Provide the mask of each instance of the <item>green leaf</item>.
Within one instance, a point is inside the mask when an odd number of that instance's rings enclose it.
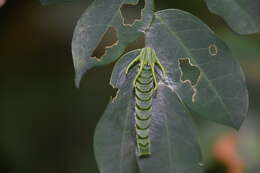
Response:
[[[206,0],[208,8],[209,8],[211,12],[220,16],[223,17],[230,27],[236,32],[240,34],[252,34],[260,31],[260,1],[258,0]]]
[[[178,10],[165,10],[156,13],[150,29],[146,34],[146,46],[154,48],[161,63],[163,64],[167,71],[167,77],[164,81],[166,84],[172,87],[172,91],[176,93],[183,104],[187,106],[191,113],[238,129],[245,118],[248,108],[248,94],[243,74],[239,65],[232,57],[231,53],[227,46],[219,39],[215,35],[206,25],[197,18],[189,13]],[[199,68],[200,74],[195,84],[188,80],[184,81],[182,80],[183,74],[178,62],[183,59],[187,59],[191,67]]]
[[[94,67],[111,63],[120,57],[128,44],[136,40],[147,28],[151,22],[152,18],[153,6],[153,0],[145,0],[145,7],[142,13],[142,19],[135,22],[132,26],[123,24],[123,20],[120,9],[124,4],[134,4],[138,3],[138,0],[95,0],[92,4],[83,14],[79,20],[75,29],[72,44],[72,50],[74,65],[76,73],[75,81],[77,86],[78,86],[82,77],[86,71]],[[109,28],[109,27],[113,27],[117,33],[118,42],[111,47],[106,49],[106,53],[99,59],[91,56],[101,39],[104,34]]]
[[[94,140],[95,153],[99,168],[102,173],[152,173],[164,172],[167,173],[202,173],[201,156],[200,150],[191,118],[187,114],[188,112],[178,99],[177,95],[172,91],[171,87],[159,82],[159,87],[153,102],[152,119],[150,129],[150,134],[152,154],[151,157],[139,159],[136,155],[134,112],[134,96],[132,83],[137,70],[137,66],[133,67],[126,77],[125,71],[126,65],[138,55],[140,51],[133,51],[124,56],[117,63],[113,71],[111,82],[111,86],[119,88],[118,94],[109,104],[104,114],[97,127]]]
[[[133,59],[139,55],[140,50],[133,51],[125,55],[117,62],[112,74],[110,83],[114,88],[118,88],[118,92],[116,96],[109,104],[104,114],[97,127],[94,140],[95,153],[99,168],[102,173],[156,173],[160,172],[179,173],[189,173],[187,172],[199,173],[203,172],[201,158],[201,154],[193,123],[189,115],[198,115],[214,121],[228,125],[238,129],[240,126],[247,112],[248,106],[248,95],[243,75],[237,62],[233,59],[230,51],[224,43],[219,39],[215,35],[206,25],[197,18],[189,13],[178,10],[164,10],[154,14],[153,20],[149,28],[145,33],[146,39],[146,47],[152,47],[155,51],[157,56],[167,72],[165,78],[160,70],[156,69],[156,73],[158,77],[158,89],[153,99],[152,115],[151,119],[150,134],[152,155],[145,158],[139,158],[136,153],[136,148],[134,111],[135,103],[133,87],[133,80],[137,72],[137,65],[132,68],[126,76],[125,69]]]
[[[71,2],[77,1],[75,0],[40,0],[41,4],[43,5],[47,5],[57,3]]]

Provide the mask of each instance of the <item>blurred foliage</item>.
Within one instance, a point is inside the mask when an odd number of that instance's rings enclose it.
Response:
[[[57,3],[65,3],[72,2],[76,2],[76,0],[40,0],[40,1],[43,5],[47,5]]]
[[[0,95],[0,172],[11,173],[35,172],[40,173],[81,173],[85,172],[98,173],[94,157],[92,145],[95,126],[110,98],[115,92],[108,84],[113,65],[104,68],[94,69],[89,72],[88,76],[83,79],[81,89],[77,90],[74,86],[74,73],[70,49],[70,44],[73,30],[77,20],[91,1],[81,0],[75,3],[42,7],[37,1],[27,1],[9,0],[0,10],[0,74],[1,78]],[[186,2],[187,1],[157,0],[156,5],[157,9],[168,8],[179,8],[193,13],[209,25],[230,47],[242,66],[246,75],[250,97],[250,114],[246,122],[241,129],[241,135],[250,137],[247,145],[239,144],[245,147],[240,155],[256,160],[244,162],[250,169],[254,169],[251,163],[259,163],[257,153],[251,145],[257,145],[259,138],[259,130],[250,124],[259,124],[260,84],[259,74],[260,58],[259,50],[260,34],[249,36],[239,36],[230,31],[222,19],[210,13],[202,0]],[[215,126],[199,119],[199,124],[202,147],[208,161],[207,173],[224,173],[224,166],[215,161],[211,154],[213,143],[230,129],[219,125]],[[243,131],[243,127],[252,129]],[[241,138],[242,142],[246,140]]]
[[[260,32],[260,1],[258,0],[247,0],[249,1],[241,0],[234,0],[230,1],[224,0],[205,0],[211,12],[222,17],[234,31],[240,34],[251,34],[255,33]]]

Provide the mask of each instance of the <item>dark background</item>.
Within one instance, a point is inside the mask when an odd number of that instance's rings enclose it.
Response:
[[[113,65],[109,65],[91,70],[83,79],[80,90],[74,87],[74,72],[71,51],[71,41],[73,30],[78,19],[90,2],[86,0],[79,0],[75,3],[56,4],[48,6],[41,6],[37,0],[7,0],[6,4],[0,9],[0,173],[30,173],[34,172],[41,173],[98,173],[92,148],[94,129],[110,98],[115,92],[109,84],[109,80]],[[156,9],[173,8],[183,9],[190,12],[197,16],[212,28],[232,49],[234,56],[241,64],[246,75],[250,98],[250,109],[248,117],[235,141],[234,147],[242,162],[245,172],[256,173],[258,163],[260,163],[260,141],[258,125],[259,121],[260,85],[260,35],[243,36],[237,35],[231,31],[222,19],[210,13],[203,0],[157,0]],[[232,173],[227,171],[229,166],[223,161],[214,155],[216,144],[223,137],[235,132],[226,127],[203,120],[198,120],[198,124],[205,161],[205,173]],[[128,14],[135,14],[136,10],[130,10]]]

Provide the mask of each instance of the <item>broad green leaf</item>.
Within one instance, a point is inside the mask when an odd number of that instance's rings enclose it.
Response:
[[[69,2],[73,2],[78,0],[40,0],[41,4],[43,5],[47,5],[55,3],[60,3]]]
[[[146,46],[154,48],[160,61],[165,67],[167,71],[167,77],[164,81],[166,84],[172,86],[172,91],[177,94],[183,104],[187,106],[191,113],[238,129],[245,118],[248,108],[248,95],[242,71],[238,63],[233,59],[230,51],[226,45],[219,39],[215,35],[206,25],[197,18],[189,13],[178,10],[165,10],[156,13],[153,22],[149,31],[146,35]],[[179,60],[187,57],[190,62],[190,66],[195,67],[201,72],[195,84],[191,84],[189,80],[183,81],[181,71],[179,64]]]
[[[208,8],[209,8],[211,12],[220,16],[223,17],[230,27],[236,32],[240,34],[252,34],[260,31],[260,1],[258,0],[206,0]]]
[[[121,56],[125,49],[128,44],[134,41],[146,30],[150,23],[152,19],[153,5],[153,0],[145,0],[145,8],[143,9],[142,16],[141,20],[135,22],[132,26],[123,24],[123,20],[120,9],[124,4],[134,4],[138,3],[138,0],[95,0],[92,4],[83,14],[79,20],[75,29],[72,44],[72,50],[74,65],[76,73],[75,81],[77,86],[78,86],[82,77],[86,71],[94,67],[111,63]],[[99,59],[91,56],[101,39],[104,34],[109,28],[109,27],[113,27],[116,31],[118,40],[116,44],[111,47],[106,49],[106,53]]]
[[[182,105],[177,96],[171,89],[171,88],[163,83],[159,82],[159,87],[153,101],[152,120],[150,128],[150,132],[152,155],[147,158],[138,158],[136,154],[134,112],[134,95],[132,82],[137,70],[137,65],[132,69],[126,77],[125,70],[127,64],[137,56],[140,51],[133,51],[121,58],[114,68],[111,80],[111,85],[119,89],[117,96],[110,102],[104,114],[97,127],[94,140],[95,153],[99,168],[102,173],[156,173],[160,172],[167,173],[202,173],[201,154],[192,121],[184,105]],[[160,81],[163,79],[159,78]]]

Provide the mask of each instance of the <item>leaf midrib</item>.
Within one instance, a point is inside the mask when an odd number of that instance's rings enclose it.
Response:
[[[169,27],[167,24],[159,15],[155,14],[155,15],[162,24],[166,26],[166,29],[170,31],[171,34],[175,37],[176,37],[176,38],[180,44],[187,53],[192,60],[197,64],[198,64],[196,60],[193,56],[191,52],[189,50],[185,45],[180,37],[170,28]],[[217,96],[220,102],[223,106],[226,111],[230,116],[228,116],[229,120],[234,124],[230,111],[228,110],[221,97],[217,91],[217,90],[212,84],[206,75],[203,69],[199,68],[204,77],[209,84],[210,87],[214,92]]]

